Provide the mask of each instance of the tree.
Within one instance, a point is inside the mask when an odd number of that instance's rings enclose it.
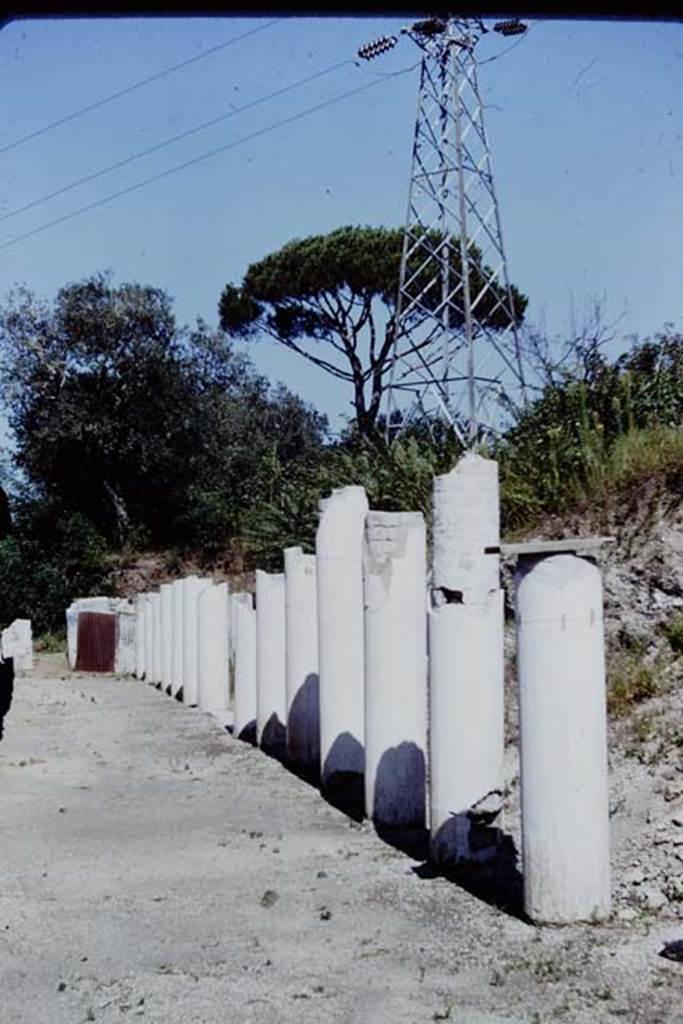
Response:
[[[159,289],[132,283],[113,287],[108,275],[99,274],[61,289],[52,305],[41,301],[23,288],[14,293],[0,316],[0,352],[10,423],[16,437],[16,463],[43,496],[79,513],[119,545],[132,527],[139,527],[155,542],[174,543],[177,524],[187,514],[194,493],[217,487],[222,491],[254,477],[265,446],[264,430],[273,430],[268,442],[286,460],[322,442],[323,419],[290,394],[272,394],[267,381],[255,373],[248,359],[235,353],[221,332],[213,332],[199,320],[192,331],[176,325],[171,299]]]
[[[248,268],[240,286],[226,285],[219,300],[220,326],[235,338],[256,338],[261,333],[267,334],[336,378],[352,384],[356,427],[361,435],[371,438],[375,433],[395,336],[395,311],[404,232],[397,229],[346,226],[324,235],[295,240]],[[492,327],[504,327],[494,288],[488,296],[488,306],[479,310]],[[461,275],[458,243],[451,244],[451,276],[454,281]],[[514,306],[521,322],[527,299],[513,288]],[[437,287],[422,300],[436,307],[441,297]],[[422,260],[419,253],[413,257],[416,270]]]

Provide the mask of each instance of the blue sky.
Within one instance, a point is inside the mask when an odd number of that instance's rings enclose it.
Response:
[[[0,217],[82,176],[343,60],[349,63],[309,85],[261,105],[0,224],[0,298],[18,281],[49,298],[64,284],[110,268],[116,281],[133,280],[161,287],[174,296],[178,320],[189,323],[198,315],[215,325],[219,295],[226,280],[238,282],[249,264],[294,238],[352,223],[400,225],[405,215],[418,70],[393,79],[387,74],[416,64],[419,52],[406,37],[390,55],[357,68],[353,63],[358,45],[405,25],[404,18],[285,18],[267,26],[268,19],[83,19],[13,22],[0,30],[0,147],[134,82],[259,26],[262,30],[179,71],[0,154]],[[480,69],[510,273],[530,299],[527,319],[555,335],[583,322],[597,299],[618,339],[653,334],[668,321],[683,330],[683,286],[680,251],[683,220],[683,26],[679,23],[535,21],[519,45],[488,35],[479,47],[479,58],[502,55]],[[334,426],[349,409],[349,392],[270,340],[249,346],[258,367],[331,414]],[[2,243],[163,170],[258,131],[328,99],[371,82],[369,90],[8,247]]]

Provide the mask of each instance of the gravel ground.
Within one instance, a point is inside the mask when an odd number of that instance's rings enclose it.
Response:
[[[367,823],[360,825],[322,801],[317,791],[256,750],[232,738],[212,720],[136,680],[69,674],[62,655],[41,656],[34,671],[18,678],[0,749],[3,811],[0,822],[0,1020],[9,1024],[72,1024],[137,1020],[167,1024],[343,1024],[411,1024],[443,1020],[472,1024],[538,1024],[557,1020],[594,1024],[622,1019],[630,1024],[683,1023],[683,964],[657,956],[665,942],[683,937],[678,911],[656,912],[623,904],[609,924],[540,929],[483,901],[377,837]],[[653,783],[645,767],[631,760],[614,770],[616,891],[634,857],[634,828]]]

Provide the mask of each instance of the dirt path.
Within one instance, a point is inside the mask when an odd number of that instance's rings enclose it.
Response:
[[[420,1024],[441,1019],[473,1024],[516,1024],[562,1020],[593,1024],[612,1020],[683,1022],[683,966],[655,956],[664,940],[678,936],[670,922],[538,930],[487,905],[445,879],[432,877],[415,862],[322,801],[315,790],[257,751],[233,739],[199,711],[187,709],[136,680],[69,676],[61,656],[49,656],[17,683],[0,750],[1,805],[0,836],[0,1021],[10,1024],[74,1024],[135,1019],[162,1024],[347,1024]]]

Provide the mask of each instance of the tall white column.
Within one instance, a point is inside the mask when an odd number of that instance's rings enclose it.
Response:
[[[173,618],[173,598],[172,583],[160,585],[161,603],[161,624],[162,642],[161,689],[165,692],[169,692],[172,684],[172,660]]]
[[[433,565],[429,622],[430,730],[430,822],[432,857],[439,863],[452,866],[460,861],[489,859],[498,850],[499,829],[503,798],[504,709],[503,594],[500,588],[498,463],[470,452],[461,458],[453,471],[435,479],[433,498]]]
[[[602,583],[597,566],[571,554],[521,560],[516,576],[517,660],[520,706],[523,867],[525,912],[536,922],[551,923],[604,919],[610,912],[609,826]]]
[[[198,702],[198,603],[199,595],[212,584],[210,579],[189,576],[184,581],[183,620],[183,703],[189,706],[195,706]]]
[[[159,589],[155,595],[156,599],[153,603],[153,618],[154,626],[153,649],[154,683],[159,686],[162,686],[163,672],[163,638],[162,603],[161,590]]]
[[[228,661],[229,633],[228,600],[229,594],[227,582],[206,587],[199,595],[197,603],[198,625],[198,704],[201,709],[220,715],[228,709]]]
[[[257,696],[257,740],[262,749],[280,759],[284,759],[286,742],[285,589],[285,574],[270,574],[258,569],[256,575]]]
[[[257,697],[256,654],[256,613],[254,608],[252,595],[248,593],[237,593],[230,598],[233,607],[234,695],[234,736],[249,742],[256,743]]]
[[[424,521],[421,513],[370,512],[366,516],[364,571],[365,609],[365,794],[366,814],[379,826],[424,827],[426,806],[427,710],[427,666],[426,541]]]
[[[145,676],[147,658],[145,629],[145,613],[147,605],[147,594],[137,593],[135,600],[135,675],[139,680]]]
[[[158,675],[156,651],[156,620],[157,608],[159,601],[159,594],[154,592],[149,592],[148,595],[145,618],[145,638],[147,658],[145,677],[148,683],[159,683]]]
[[[171,690],[171,695],[177,697],[183,686],[184,664],[183,639],[184,629],[184,593],[185,583],[184,579],[177,579],[172,584],[172,626],[173,630],[172,645]]]
[[[230,635],[229,663],[230,667],[230,694],[234,701],[235,694],[235,667],[236,647],[237,625],[237,614],[242,594],[231,594],[229,607]]]
[[[286,742],[288,762],[294,770],[312,780],[318,780],[320,769],[319,673],[318,658],[316,555],[303,554],[301,547],[292,547],[284,550],[285,579],[286,629]]]
[[[364,802],[363,791],[365,716],[363,595],[362,564],[364,526],[368,505],[364,489],[357,485],[337,489],[320,503],[321,516],[316,539],[318,598],[320,703],[321,790],[331,801],[354,806],[357,811]]]

